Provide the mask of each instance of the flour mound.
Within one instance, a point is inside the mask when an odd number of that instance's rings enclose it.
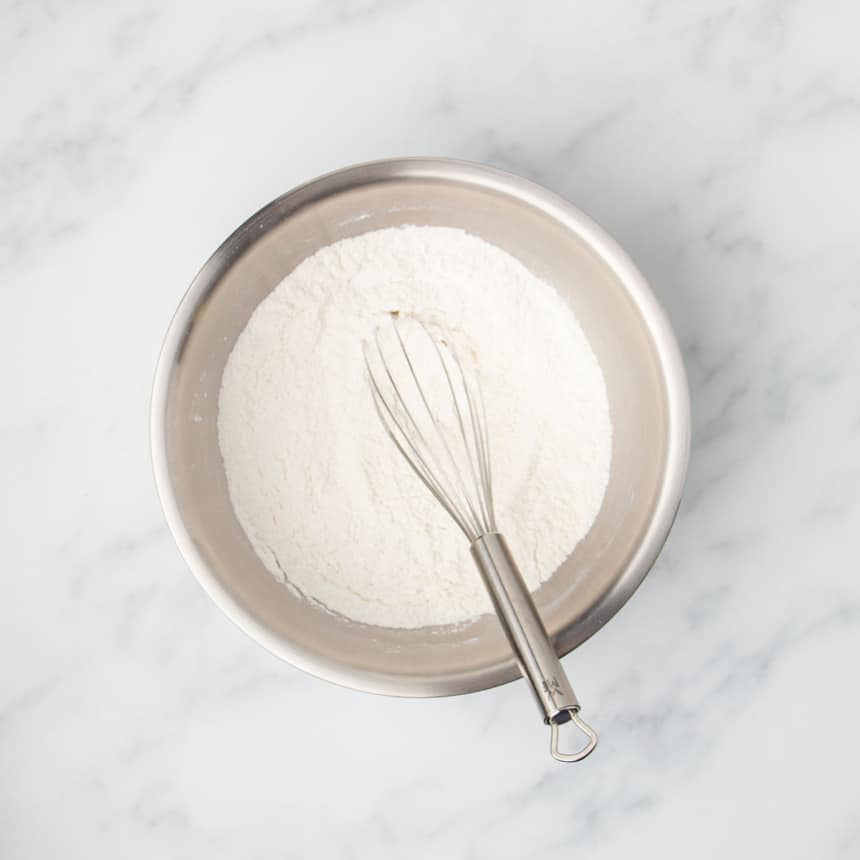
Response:
[[[254,549],[270,572],[337,613],[367,623],[400,628],[463,622],[492,608],[461,532],[411,470],[382,429],[368,386],[361,348],[392,309],[432,320],[467,337],[478,362],[490,432],[496,516],[531,590],[548,578],[590,529],[606,491],[613,436],[604,382],[598,363],[574,315],[558,293],[504,251],[458,229],[412,226],[375,231],[327,246],[302,263],[257,307],[227,361],[219,397],[218,434],[233,508]]]

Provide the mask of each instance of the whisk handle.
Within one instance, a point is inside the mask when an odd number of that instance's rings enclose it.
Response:
[[[560,761],[576,761],[582,759],[592,751],[597,741],[596,733],[578,716],[580,706],[548,635],[525,583],[502,535],[497,533],[488,533],[477,538],[471,545],[471,552],[494,605],[497,614],[524,676],[529,683],[545,721],[552,727],[551,753]],[[558,725],[572,720],[588,738],[586,745],[576,753],[565,754],[558,751]]]

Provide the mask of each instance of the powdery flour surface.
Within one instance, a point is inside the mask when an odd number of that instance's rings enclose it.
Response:
[[[372,232],[325,247],[297,267],[257,308],[228,358],[219,399],[219,439],[234,510],[254,548],[271,573],[334,611],[356,620],[391,627],[413,627],[460,622],[492,610],[463,535],[407,465],[381,427],[368,387],[362,346],[393,309],[441,324],[466,341],[478,360],[490,431],[497,520],[532,590],[549,577],[589,529],[599,509],[608,479],[612,437],[606,392],[600,368],[572,312],[556,292],[507,253],[461,230],[432,227],[407,227]]]

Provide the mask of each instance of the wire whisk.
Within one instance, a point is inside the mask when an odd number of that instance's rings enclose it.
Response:
[[[490,435],[477,363],[465,340],[437,325],[399,312],[390,312],[390,320],[376,329],[372,340],[364,344],[364,358],[375,408],[387,433],[406,461],[468,539],[472,554],[524,677],[528,680],[546,722],[551,726],[551,754],[560,761],[578,761],[588,755],[598,743],[596,733],[579,716],[580,706],[516,564],[496,523],[491,465]],[[571,720],[586,736],[585,746],[573,753],[560,752],[558,726]]]

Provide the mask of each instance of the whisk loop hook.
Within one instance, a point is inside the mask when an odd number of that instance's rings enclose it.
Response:
[[[578,710],[568,710],[569,719],[564,721],[554,720],[550,722],[551,730],[551,754],[554,759],[563,762],[574,762],[582,760],[590,754],[596,746],[598,738],[595,732],[579,715]],[[587,740],[584,746],[574,753],[564,753],[559,750],[559,726],[566,722],[572,722],[585,735]]]

